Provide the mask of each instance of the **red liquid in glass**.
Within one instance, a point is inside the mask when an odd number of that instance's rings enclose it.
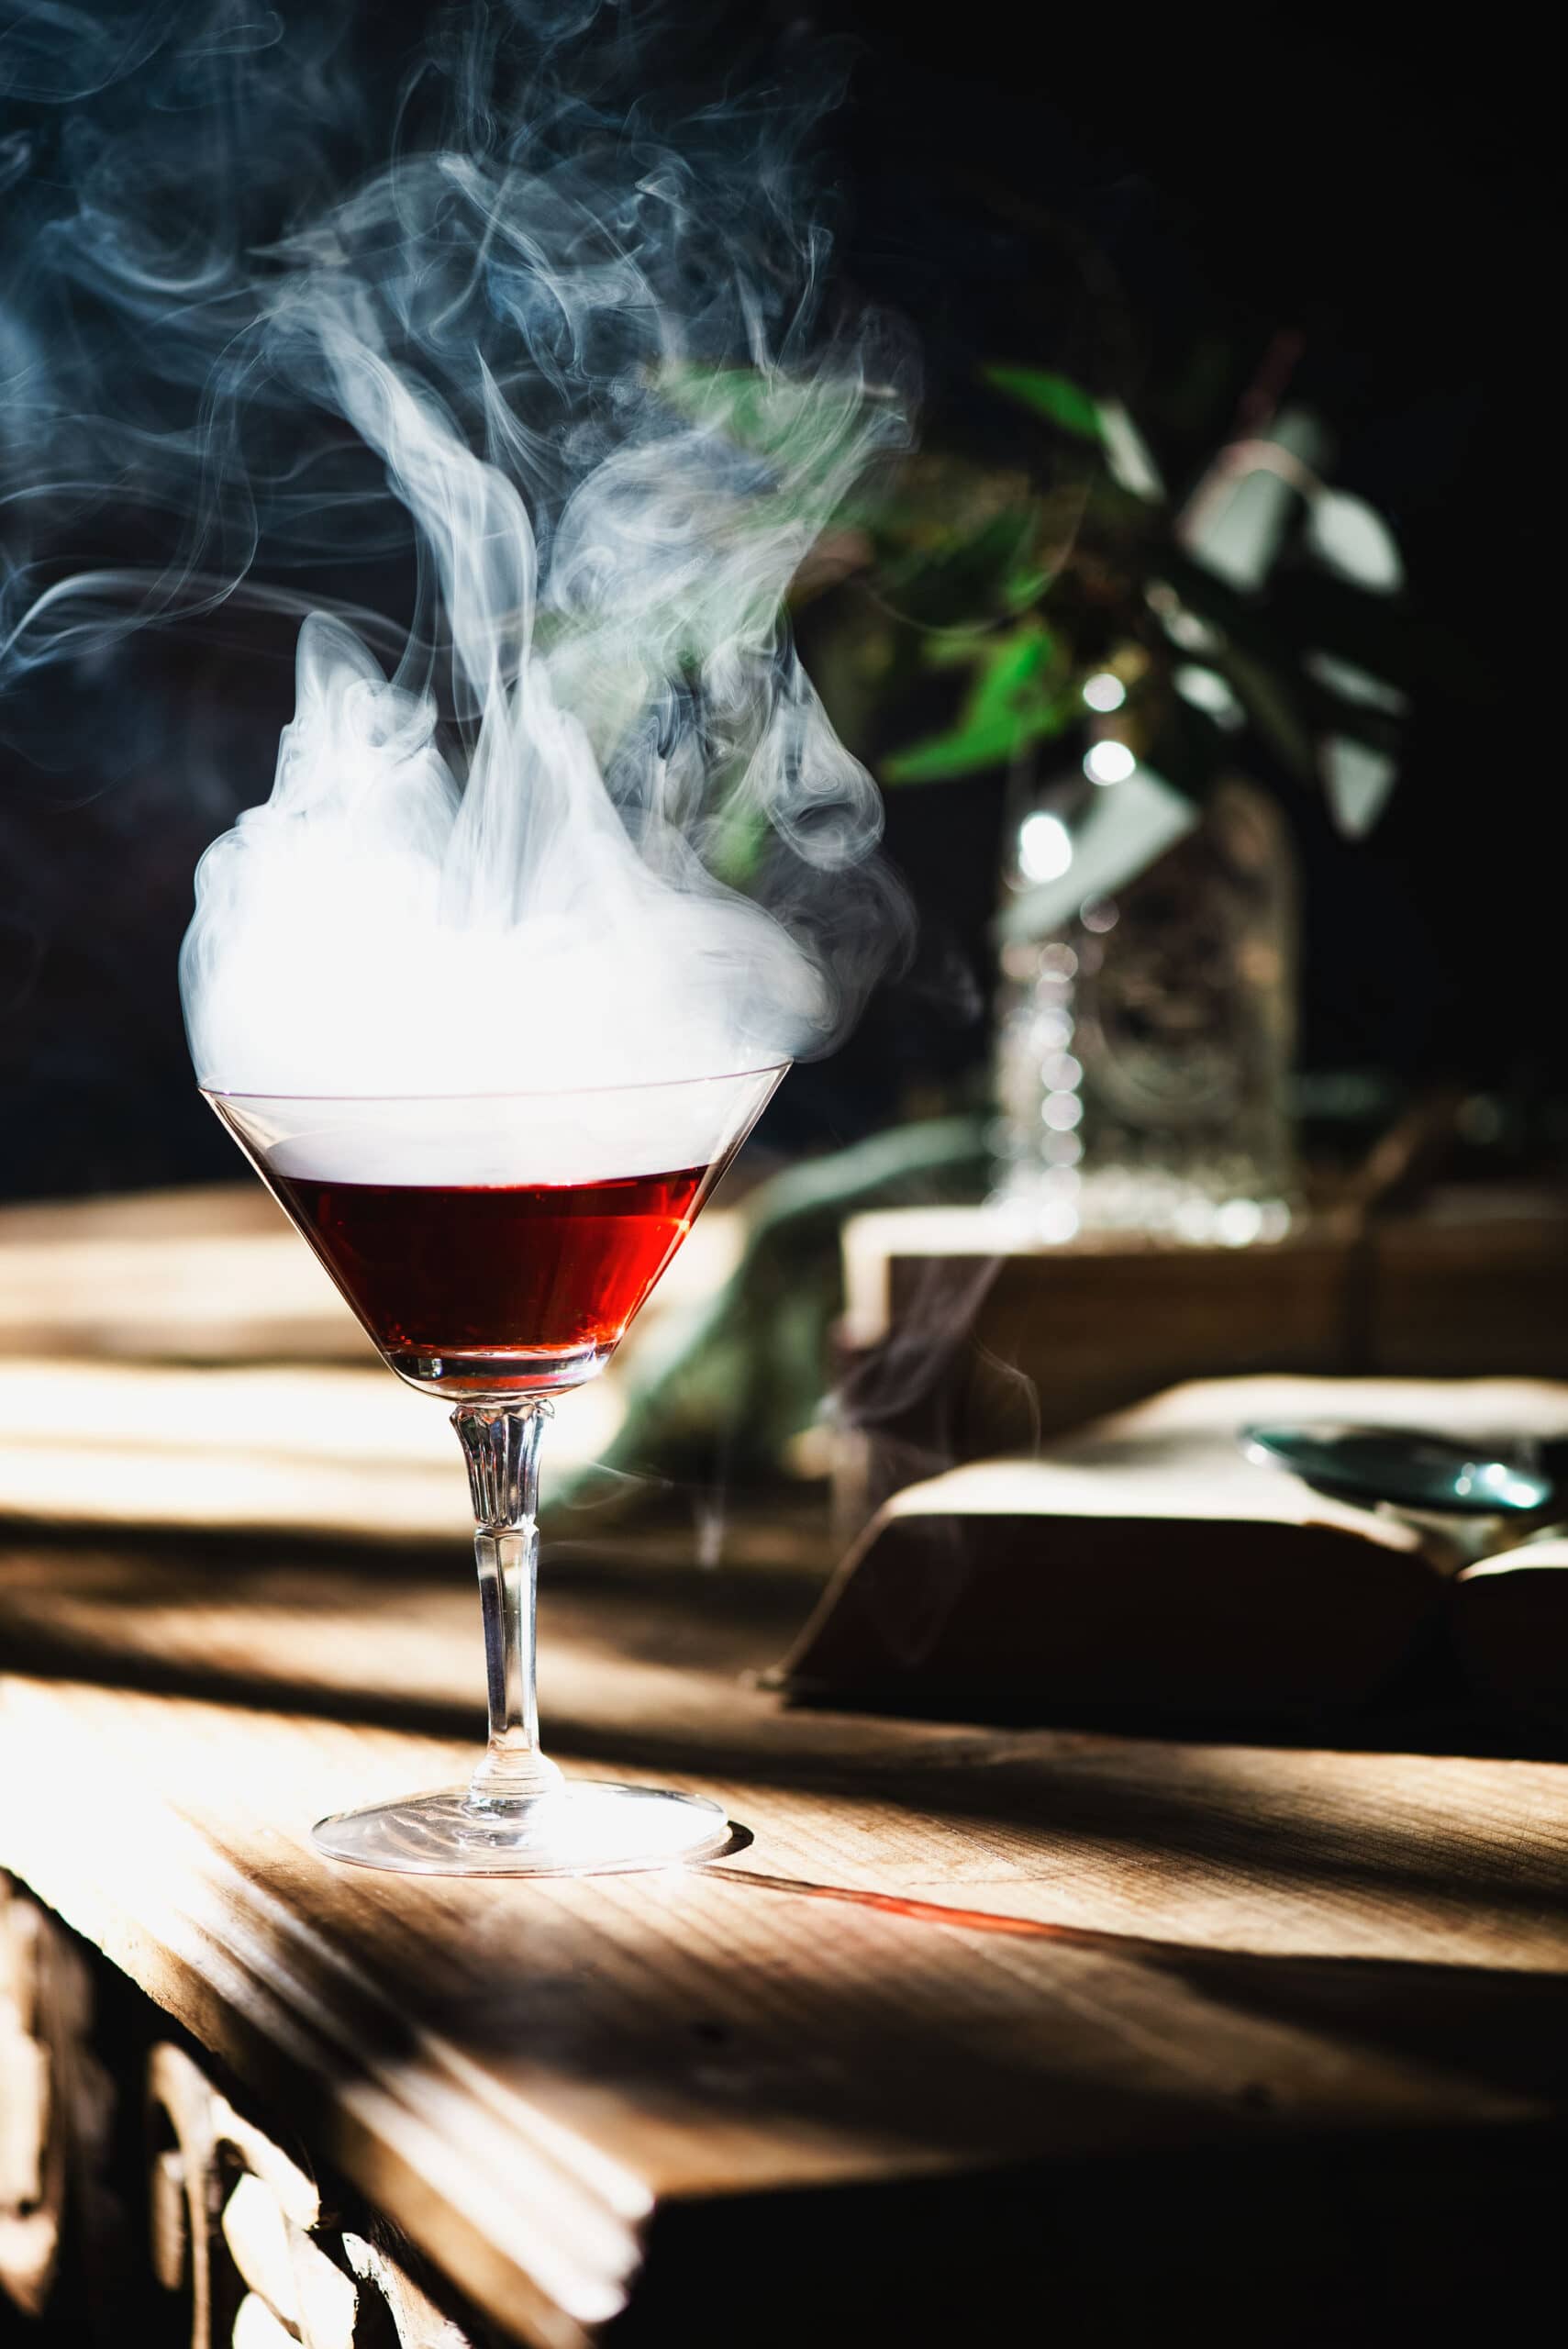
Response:
[[[702,1167],[584,1184],[503,1186],[399,1186],[272,1175],[276,1189],[384,1354],[406,1377],[444,1393],[500,1395],[575,1384],[601,1366],[679,1246],[706,1195],[713,1170]]]

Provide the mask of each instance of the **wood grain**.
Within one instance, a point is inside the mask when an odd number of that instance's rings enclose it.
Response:
[[[146,2090],[152,2155],[149,2250],[153,2272],[164,2293],[181,2298],[190,2349],[280,2349],[302,2342],[305,2349],[384,2349],[390,2338],[403,2349],[474,2349],[467,2334],[435,2306],[386,2248],[344,2228],[323,2202],[317,2180],[216,2087],[200,2063],[181,2048],[161,2040],[148,2051]]]
[[[112,2121],[115,2093],[90,2045],[94,1993],[82,1958],[54,1918],[18,1893],[0,1873],[0,2322],[8,2299],[29,2315],[44,2314],[64,2265],[99,2254],[98,2224],[104,2214],[96,2182]]]
[[[737,1823],[734,1850],[702,1870],[578,1882],[464,1884],[383,1877],[319,1860],[307,1838],[315,1816],[361,1798],[449,1781],[464,1769],[483,1718],[479,1639],[455,1459],[435,1409],[371,1372],[329,1290],[300,1315],[266,1267],[317,1276],[258,1191],[0,1218],[0,1330],[15,1351],[0,1423],[0,1863],[194,2034],[323,2177],[336,2177],[430,2258],[465,2310],[540,2349],[679,2339],[684,2348],[1027,2338],[1009,2323],[1009,2294],[1037,2297],[1042,2263],[1064,2337],[1158,2336],[1173,2262],[1212,2338],[1227,2286],[1256,2338],[1254,2218],[1290,2214],[1269,2349],[1351,2336],[1334,2264],[1315,2305],[1299,2245],[1327,2244],[1336,2181],[1416,2179],[1397,2189],[1429,2199],[1412,2145],[1473,2196],[1560,2146],[1568,2096],[1568,1768],[1464,1753],[1113,1737],[789,1710],[757,1676],[785,1652],[828,1563],[799,1499],[741,1510],[725,1553],[744,1564],[704,1572],[689,1523],[600,1532],[590,1515],[546,1553],[540,1695],[547,1743],[570,1774],[627,1776],[718,1794]],[[1099,2313],[1122,2290],[1135,2244],[1167,2266],[1119,2333]],[[1148,1312],[1134,1273],[1084,1334],[1111,1362],[1116,1319]],[[154,2175],[170,2264],[181,2258],[182,2174]],[[240,2212],[246,2260],[263,2277],[259,2203]],[[406,2333],[440,2337],[439,2321],[408,2299]],[[1380,2244],[1397,2233],[1393,2186],[1376,2208]]]
[[[456,1776],[478,1707],[478,1648],[462,1575],[368,1578],[324,1560],[306,1608],[297,1566],[208,1576],[166,1562],[150,1590],[137,1560],[58,1554],[11,1563],[0,1586],[0,1633],[31,1660],[0,1698],[0,1857],[220,2055],[286,2103],[308,2139],[498,2321],[529,2341],[582,2343],[635,2298],[645,2243],[665,2214],[1006,2165],[1229,2144],[1266,2150],[1324,2132],[1534,2125],[1557,2113],[1568,2074],[1568,1770],[1551,1764],[1154,1742],[789,1714],[739,1673],[776,1654],[791,1576],[655,1578],[587,1570],[547,1594],[542,1687],[551,1750],[575,1772],[628,1775],[720,1793],[754,1842],[706,1871],[533,1885],[424,1883],[334,1868],[308,1846],[308,1820],[342,1803]],[[48,1562],[60,1604],[50,1624],[31,1601]],[[1069,1931],[996,1932],[988,1917]]]

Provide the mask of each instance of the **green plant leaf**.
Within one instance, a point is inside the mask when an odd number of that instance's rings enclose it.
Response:
[[[1325,791],[1337,828],[1344,837],[1361,839],[1375,827],[1397,778],[1397,763],[1391,754],[1343,735],[1330,736],[1324,744],[1323,774]]]
[[[901,424],[893,396],[868,395],[858,383],[825,375],[805,380],[755,369],[710,367],[684,362],[666,362],[652,369],[651,382],[661,398],[690,425],[723,437],[770,470],[773,483],[770,519],[793,518],[817,529],[839,512],[880,439],[886,449],[901,445]],[[880,407],[885,433],[868,427],[868,415]]]
[[[1319,768],[1312,729],[1306,714],[1299,639],[1288,625],[1282,625],[1273,597],[1266,615],[1258,604],[1177,549],[1164,549],[1161,565],[1184,607],[1201,618],[1212,638],[1202,656],[1224,674],[1244,707],[1251,723],[1297,781],[1316,783]]]
[[[1104,440],[1100,410],[1095,398],[1069,377],[1051,372],[1013,366],[987,365],[982,369],[983,379],[1043,417],[1078,437],[1099,443]]]
[[[1099,401],[1070,378],[1049,371],[990,364],[980,371],[984,380],[1059,428],[1096,445],[1110,477],[1122,490],[1145,502],[1162,503],[1165,490],[1151,454],[1122,403],[1115,400]]]
[[[1329,438],[1315,415],[1296,406],[1281,412],[1266,433],[1240,445],[1229,444],[1219,451],[1186,504],[1180,529],[1190,557],[1234,589],[1251,593],[1261,587],[1275,564],[1303,496],[1326,495],[1312,486],[1329,452]]]
[[[1060,733],[1076,712],[1071,696],[1057,691],[1057,647],[1044,623],[1031,618],[992,636],[935,640],[930,652],[931,664],[945,667],[964,657],[979,671],[953,729],[889,755],[882,763],[883,780],[890,784],[950,780],[1005,763],[1033,741]]]
[[[1162,503],[1165,495],[1164,485],[1151,454],[1122,403],[1108,400],[1098,404],[1098,419],[1107,468],[1115,483],[1132,495],[1150,503]]]
[[[738,790],[732,791],[714,822],[704,846],[704,861],[714,877],[728,887],[744,891],[753,880],[761,863],[771,828],[764,811]]]
[[[1392,718],[1401,718],[1409,707],[1409,697],[1399,686],[1329,652],[1316,650],[1306,654],[1304,665],[1309,676],[1342,700],[1381,710]]]
[[[1404,562],[1396,539],[1385,518],[1365,500],[1345,492],[1323,490],[1310,503],[1307,520],[1306,540],[1315,554],[1335,575],[1373,594],[1395,594],[1405,583]]]
[[[918,784],[959,779],[1007,763],[1032,740],[1054,730],[1040,713],[996,718],[962,725],[951,731],[888,756],[881,763],[882,777],[886,784]]]
[[[1310,782],[1317,778],[1318,765],[1313,740],[1286,673],[1232,647],[1226,653],[1222,665],[1251,721],[1287,770],[1300,781]]]
[[[1063,927],[1086,902],[1110,896],[1125,886],[1196,824],[1199,813],[1190,798],[1172,786],[1162,775],[1141,763],[1131,776],[1092,796],[1091,805],[1073,833],[1073,861],[1062,874],[1021,892],[1005,910],[996,928],[1005,941],[1033,942]]]

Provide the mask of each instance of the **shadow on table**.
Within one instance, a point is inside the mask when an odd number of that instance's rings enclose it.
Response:
[[[1475,1836],[1428,1807],[1403,1820],[1347,1798],[1341,1782],[1315,1779],[1309,1797],[1276,1774],[1263,1783],[1248,1749],[1275,1744],[1321,1751],[1421,1753],[1407,1723],[1371,1736],[1340,1721],[1243,1737],[1235,1723],[1098,1722],[1093,1729],[962,1728],[819,1710],[788,1711],[744,1675],[777,1654],[798,1623],[814,1587],[791,1572],[704,1573],[697,1569],[585,1563],[551,1579],[544,1608],[546,1743],[564,1762],[732,1787],[738,1811],[768,1792],[870,1799],[896,1811],[1049,1849],[1062,1844],[1187,1858],[1230,1871],[1262,1867],[1272,1878],[1396,1898],[1462,1895],[1504,1919],[1568,1913],[1568,1876],[1543,1846]],[[36,1543],[0,1561],[0,1668],[271,1713],[350,1722],[471,1745],[484,1729],[479,1615],[460,1566],[404,1559],[368,1578],[361,1560],[270,1543],[226,1559],[218,1580],[199,1543],[180,1553],[161,1539],[154,1553],[89,1553]],[[1428,1751],[1485,1753],[1483,1741],[1441,1739]]]

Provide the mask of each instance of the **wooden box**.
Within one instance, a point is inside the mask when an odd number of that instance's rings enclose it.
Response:
[[[1341,1375],[1568,1377],[1568,1210],[1537,1195],[1462,1194],[1437,1200],[1429,1211],[1361,1224],[1327,1218],[1271,1246],[1173,1247],[1106,1238],[1029,1247],[1005,1212],[991,1207],[893,1209],[851,1219],[843,1234],[845,1297],[833,1453],[838,1530],[847,1540],[892,1490],[956,1463],[1019,1450],[1183,1380],[1275,1371]]]

